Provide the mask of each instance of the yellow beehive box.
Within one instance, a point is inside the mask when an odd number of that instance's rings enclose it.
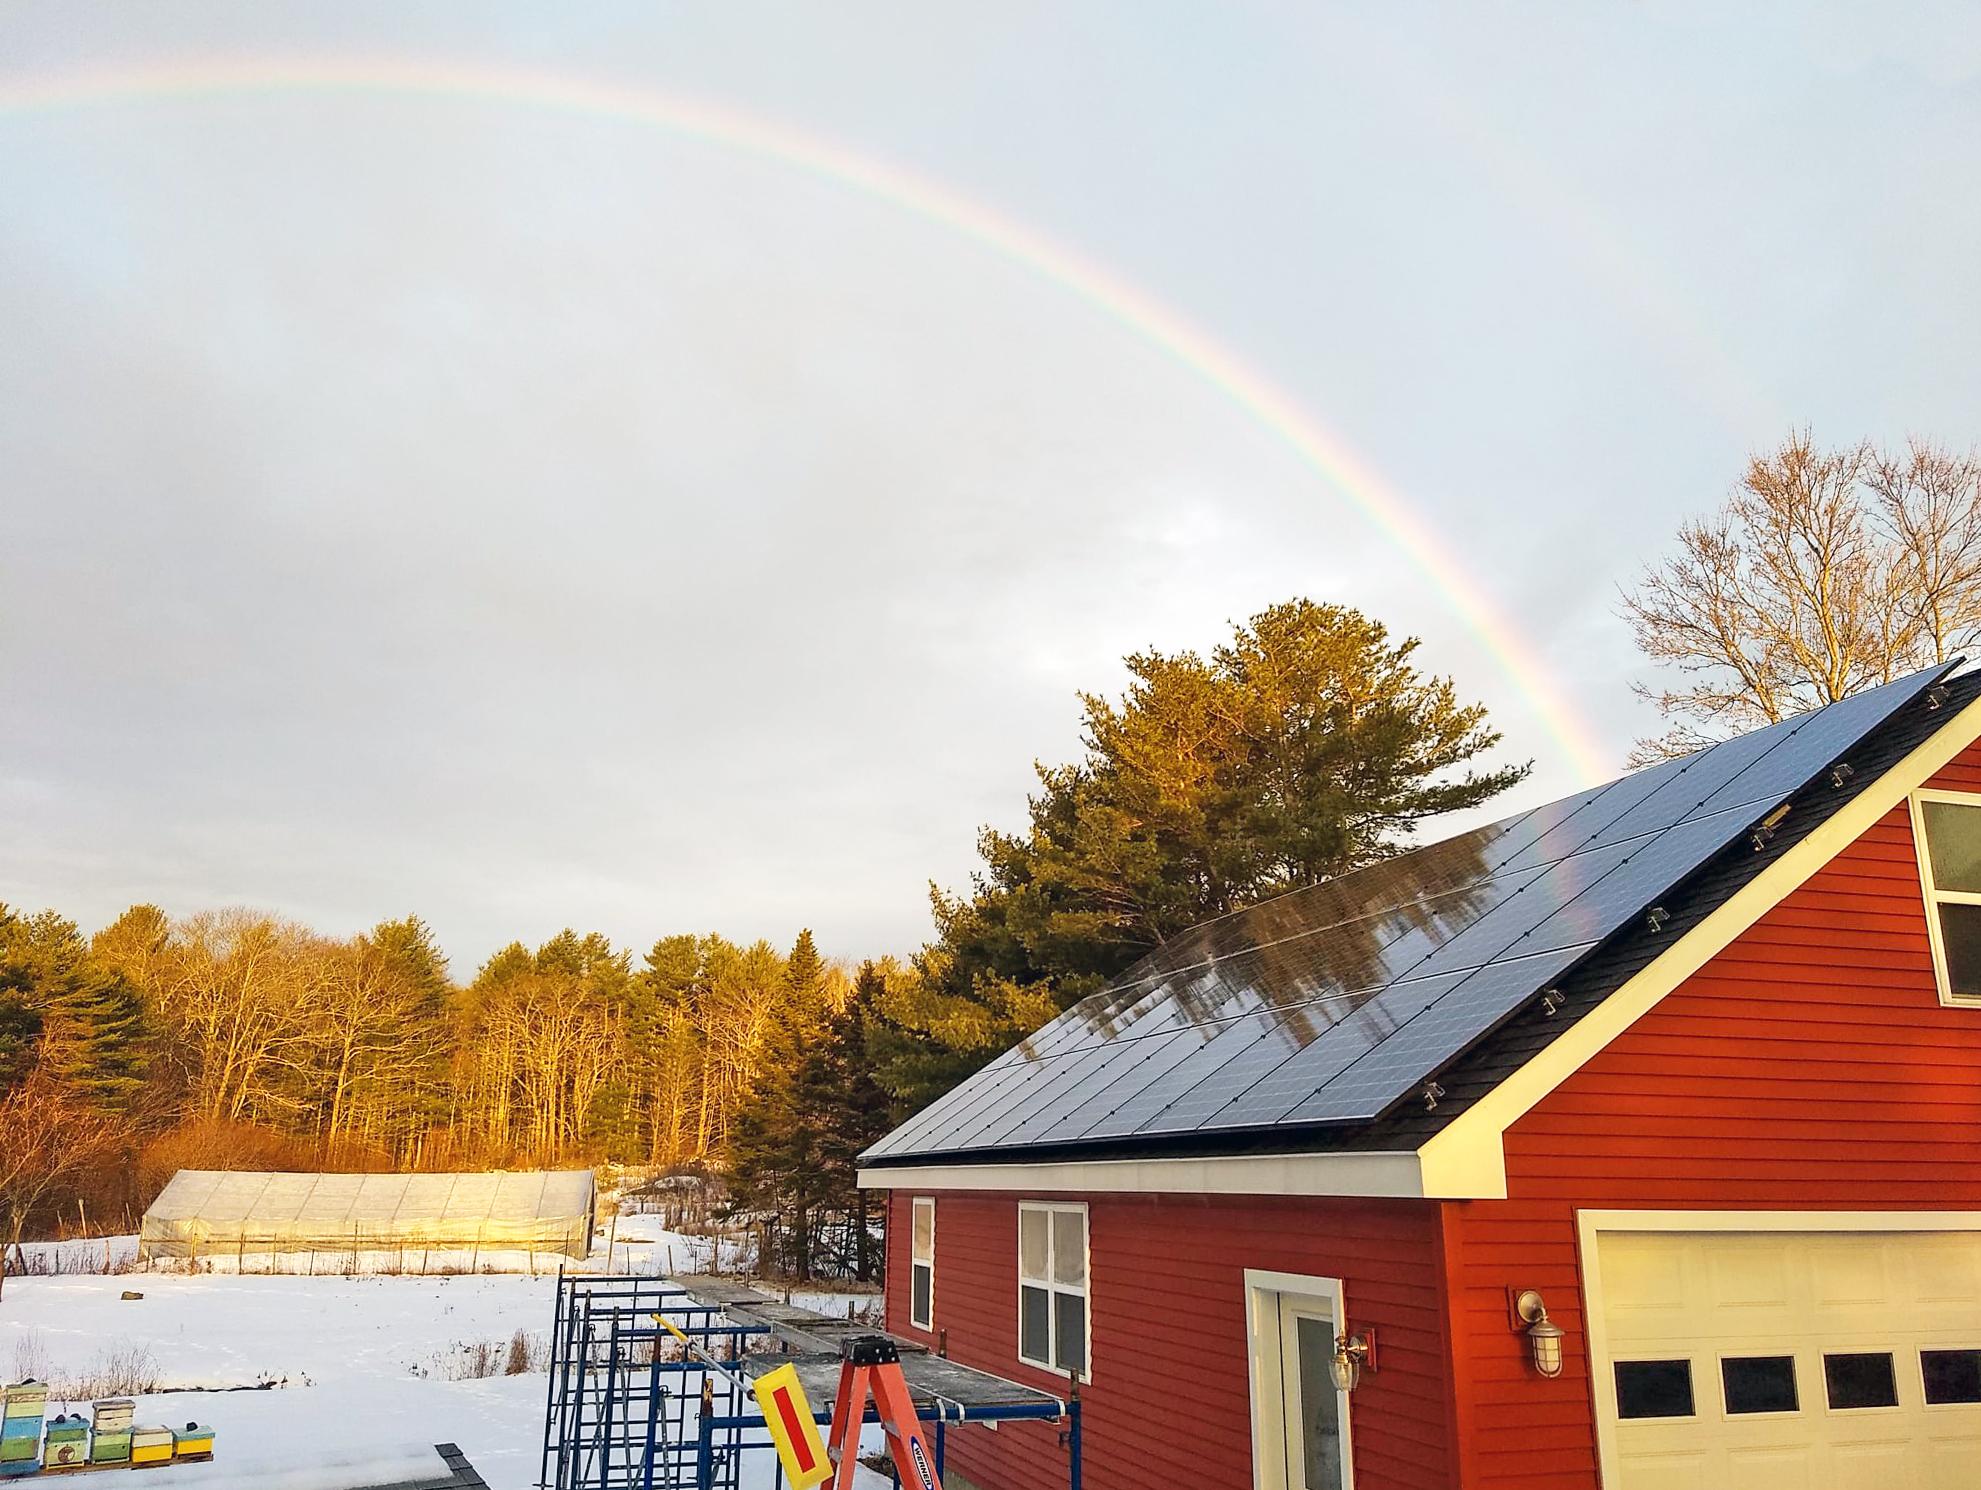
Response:
[[[132,1431],[131,1462],[134,1466],[169,1463],[173,1457],[175,1436],[169,1428],[154,1426],[138,1426]]]
[[[214,1431],[210,1426],[188,1423],[184,1429],[175,1433],[174,1458],[180,1460],[199,1460],[210,1459],[213,1453]]]

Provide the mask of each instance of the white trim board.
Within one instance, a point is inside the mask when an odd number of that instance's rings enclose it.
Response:
[[[1283,1369],[1279,1303],[1282,1294],[1324,1302],[1337,1335],[1347,1330],[1343,1280],[1338,1278],[1249,1269],[1243,1273],[1247,1343],[1247,1356],[1254,1490],[1286,1490],[1286,1445],[1281,1380],[1267,1380],[1267,1366]],[[1344,1483],[1353,1486],[1352,1415],[1351,1394],[1341,1393]]]
[[[1503,1138],[1506,1130],[1666,997],[1981,736],[1981,697],[1947,718],[1931,735],[1715,909],[1682,937],[1414,1152],[1338,1152],[1325,1154],[1107,1160],[1060,1163],[955,1163],[860,1170],[862,1188],[1232,1194],[1501,1200],[1507,1196]]]
[[[1402,1151],[1175,1158],[1150,1158],[1060,1162],[948,1164],[866,1168],[858,1172],[860,1188],[968,1191],[1009,1191],[1032,1195],[1064,1193],[1167,1193],[1253,1195],[1420,1197],[1428,1195],[1417,1153]]]

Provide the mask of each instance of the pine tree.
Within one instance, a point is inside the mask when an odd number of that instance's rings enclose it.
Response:
[[[0,990],[36,1019],[51,1075],[91,1103],[112,1112],[126,1109],[142,1085],[149,1051],[142,1000],[137,989],[118,971],[95,960],[75,924],[50,910],[24,918],[0,906]],[[18,1031],[26,1027],[18,1012],[6,1021]]]
[[[917,961],[921,987],[887,1001],[888,1030],[876,1045],[884,1080],[904,1112],[924,1105],[1061,1009],[1092,993],[1167,939],[1205,920],[1368,864],[1404,847],[1420,819],[1483,804],[1527,775],[1525,764],[1478,770],[1472,764],[1500,742],[1481,705],[1461,703],[1450,681],[1418,672],[1415,640],[1392,641],[1383,625],[1351,609],[1298,599],[1258,614],[1211,654],[1143,652],[1125,658],[1132,682],[1121,702],[1083,694],[1085,756],[1073,765],[1040,768],[1024,832],[983,831],[979,843],[984,865],[968,896],[933,895],[937,937]]]

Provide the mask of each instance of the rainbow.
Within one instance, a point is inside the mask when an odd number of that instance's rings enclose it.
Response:
[[[1290,395],[1176,311],[1079,253],[963,194],[899,167],[783,124],[712,102],[513,65],[356,56],[332,58],[199,58],[53,72],[41,77],[0,76],[0,116],[132,101],[305,91],[395,94],[528,105],[655,129],[762,157],[816,175],[948,228],[1086,301],[1211,384],[1287,445],[1352,503],[1423,572],[1533,708],[1565,765],[1586,782],[1608,775],[1607,753],[1553,679],[1537,651],[1398,493],[1338,435],[1321,425]]]

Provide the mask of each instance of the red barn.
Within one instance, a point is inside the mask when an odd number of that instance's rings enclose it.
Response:
[[[887,1324],[977,1367],[1082,1398],[1088,1490],[1654,1490],[1944,1490],[1981,1484],[1981,678],[1920,675],[1217,921],[1175,940],[904,1125],[863,1158],[862,1184],[890,1191]],[[1034,1490],[1066,1482],[1065,1449],[1048,1435],[974,1430],[950,1435],[950,1490]]]

